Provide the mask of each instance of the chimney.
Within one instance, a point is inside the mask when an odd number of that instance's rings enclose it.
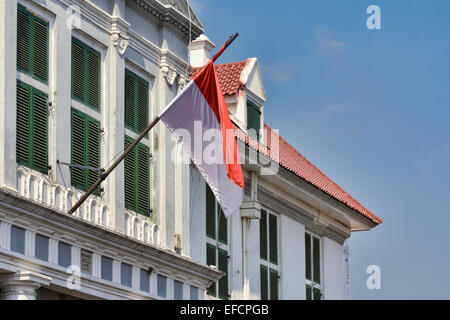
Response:
[[[208,39],[203,33],[198,38],[191,42],[189,47],[190,51],[190,64],[194,67],[201,67],[205,65],[210,59],[210,55],[211,51],[215,48],[215,44]]]

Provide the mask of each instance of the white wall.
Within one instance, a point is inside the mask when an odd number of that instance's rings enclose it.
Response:
[[[339,300],[343,299],[343,270],[342,247],[340,244],[326,237],[322,237],[323,253],[323,298],[326,300]]]
[[[280,219],[280,236],[281,240],[280,244],[281,268],[281,276],[280,299],[286,299],[303,300],[306,298],[305,287],[305,227],[301,224],[281,214]]]

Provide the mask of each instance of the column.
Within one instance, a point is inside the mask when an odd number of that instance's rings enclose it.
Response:
[[[30,230],[26,230],[25,235],[25,255],[32,257],[36,256],[35,255],[35,239],[36,233]]]
[[[0,0],[0,186],[5,186],[12,189],[16,189],[16,128],[16,72],[17,42],[17,0]]]
[[[49,241],[49,262],[51,263],[58,264],[58,240],[50,238]]]
[[[117,284],[120,284],[121,282],[121,262],[116,260],[113,260],[113,266],[112,264],[113,271],[113,282]]]
[[[11,224],[7,222],[1,221],[0,224],[0,248],[8,250],[10,250],[11,229]]]
[[[0,300],[35,300],[35,290],[39,288],[43,285],[49,285],[51,281],[51,278],[40,274],[28,271],[20,271],[14,274],[0,275]]]
[[[136,266],[133,265],[132,268],[132,288],[136,290],[140,290],[140,268]]]
[[[105,81],[106,86],[105,107],[102,113],[102,118],[105,125],[106,135],[105,150],[102,165],[105,165],[119,153],[123,152],[124,148],[125,129],[124,124],[124,107],[125,99],[124,95],[125,77],[125,60],[123,56],[128,44],[126,34],[129,24],[124,20],[125,8],[125,0],[114,0],[113,17],[112,29],[113,33],[107,53],[106,60],[106,74]],[[124,196],[124,162],[122,161],[110,175],[103,185],[105,192],[105,197],[110,209],[112,226],[117,230],[125,233],[125,217],[124,213],[125,209]]]
[[[101,255],[98,253],[93,253],[92,256],[92,276],[95,277],[101,278]]]

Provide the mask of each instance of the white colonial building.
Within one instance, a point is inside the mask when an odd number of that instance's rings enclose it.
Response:
[[[203,34],[202,26],[186,0],[0,0],[0,299],[162,299],[257,298],[268,299],[343,298],[342,243],[355,230],[368,230],[382,222],[335,184],[264,124],[263,107],[266,98],[256,58],[218,66],[217,70],[238,137],[246,184],[244,202],[239,213],[226,221],[196,168],[174,160],[182,157],[181,147],[172,140],[168,130],[161,123],[148,135],[73,215],[68,213],[72,206],[134,138],[185,86],[193,67],[199,67],[207,60],[214,45]],[[189,41],[196,38],[192,44],[189,64]]]

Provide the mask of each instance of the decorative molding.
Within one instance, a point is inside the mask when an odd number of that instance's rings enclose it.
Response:
[[[117,49],[120,56],[123,56],[129,44],[129,37],[124,34],[120,32],[117,31],[113,33],[111,37],[111,40],[113,44]]]
[[[159,67],[161,68],[162,76],[165,78],[168,85],[171,86],[173,85],[178,75],[176,69],[172,67],[167,64],[163,64]]]

